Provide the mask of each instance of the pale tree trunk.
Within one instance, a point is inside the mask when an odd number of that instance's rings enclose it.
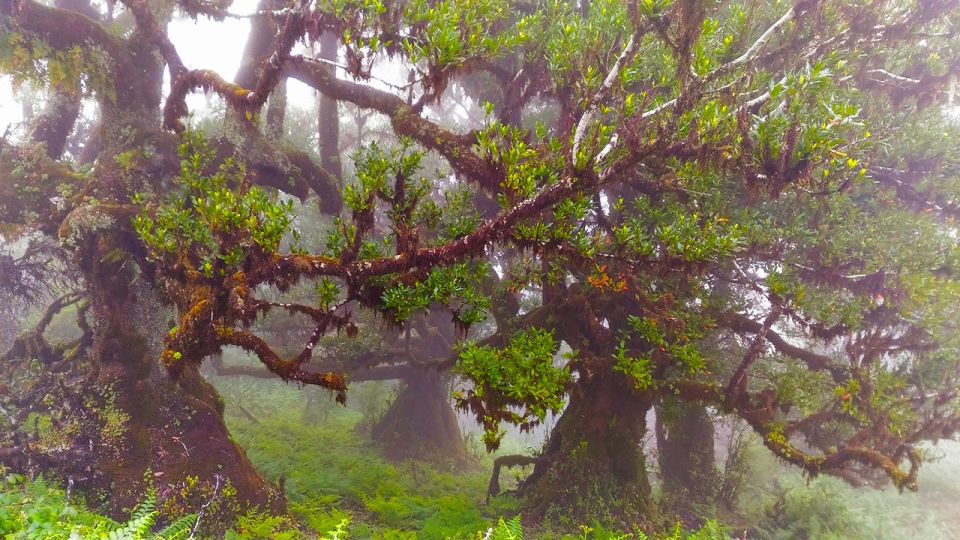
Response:
[[[402,382],[402,389],[381,420],[374,426],[371,435],[386,456],[395,460],[408,459],[463,463],[468,461],[466,448],[452,403],[441,373],[413,368],[409,368]]]
[[[719,482],[714,445],[714,423],[704,405],[670,400],[657,406],[656,434],[662,491],[661,506],[664,512],[676,515],[685,525],[693,527],[702,524],[703,518],[713,515]]]
[[[318,98],[318,138],[320,161],[321,167],[337,178],[342,178],[343,173],[339,150],[340,134],[338,102],[322,94]],[[319,57],[332,62],[336,62],[338,55],[338,45],[337,36],[328,30],[319,37]],[[332,73],[335,69],[330,65],[329,69]]]

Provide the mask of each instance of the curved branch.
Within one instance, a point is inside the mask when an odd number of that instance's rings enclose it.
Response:
[[[252,111],[258,108],[257,99],[253,92],[238,85],[227,81],[211,70],[205,69],[183,71],[173,82],[163,111],[164,128],[180,133],[187,129],[180,119],[187,115],[186,96],[192,92],[199,90],[215,93],[223,98],[232,109],[241,112]]]
[[[588,129],[595,119],[602,103],[612,89],[625,65],[630,62],[638,50],[641,39],[641,33],[637,32],[630,36],[629,40],[604,80],[601,86],[591,98],[575,129],[573,138],[571,162],[577,165],[579,161],[579,156],[584,137]]]
[[[843,368],[834,364],[830,357],[793,345],[771,328],[764,329],[764,325],[740,314],[727,312],[716,316],[717,323],[737,333],[747,333],[759,335],[763,332],[763,337],[772,345],[777,352],[804,362],[808,368],[814,371],[828,371],[836,383],[844,380]]]
[[[791,443],[787,435],[787,429],[772,420],[773,411],[777,405],[775,396],[769,390],[753,395],[743,392],[735,402],[726,401],[724,388],[718,385],[693,381],[672,381],[661,387],[662,391],[688,402],[712,403],[718,406],[721,410],[735,414],[747,422],[755,432],[763,438],[763,444],[781,459],[801,468],[810,475],[827,474],[843,470],[848,474],[847,466],[852,462],[881,470],[891,479],[897,488],[917,491],[916,479],[919,465],[915,456],[908,455],[911,466],[909,471],[904,471],[891,456],[859,444],[851,445],[838,444],[836,451],[814,455],[801,450]]]
[[[14,341],[10,349],[0,356],[0,362],[7,362],[14,359],[31,357],[39,360],[46,364],[52,364],[61,359],[55,354],[55,350],[46,341],[43,334],[55,316],[67,307],[81,300],[80,294],[72,293],[56,299],[47,307],[37,324],[30,330],[19,335]]]
[[[729,62],[729,66],[736,66],[745,63],[751,59],[762,49],[772,36],[780,27],[784,25],[793,17],[794,11],[794,7],[791,6],[787,11],[764,32],[760,36],[742,55]],[[722,66],[725,68],[728,66]]]
[[[544,461],[544,457],[536,456],[514,455],[498,456],[494,461],[494,464],[487,490],[487,499],[499,495],[501,489],[499,481],[501,469],[504,467],[511,468],[521,466],[536,465]]]
[[[118,77],[125,80],[125,76],[136,73],[136,67],[127,45],[119,38],[113,35],[95,21],[76,11],[45,6],[33,0],[0,0],[0,17],[12,17],[17,27],[35,36],[54,49],[61,51],[67,51],[76,47],[84,47],[97,46],[107,53],[112,60]]]
[[[339,373],[328,372],[324,373],[317,373],[304,370],[301,366],[303,362],[301,358],[303,354],[288,360],[283,359],[262,339],[248,332],[219,327],[215,330],[219,343],[226,345],[233,345],[255,354],[268,370],[277,375],[284,381],[295,381],[302,384],[319,386],[335,392],[337,401],[341,403],[345,402],[347,389],[345,377]]]
[[[474,152],[471,146],[477,141],[473,136],[455,134],[420,116],[400,97],[373,87],[336,78],[328,65],[299,56],[285,59],[284,64],[288,74],[333,99],[352,103],[362,108],[374,110],[388,117],[397,135],[411,138],[426,148],[436,151],[446,159],[454,170],[489,191],[499,192],[502,174],[489,163]]]

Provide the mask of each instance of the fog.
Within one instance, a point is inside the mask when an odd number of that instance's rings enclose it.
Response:
[[[960,538],[960,333],[960,244],[960,107],[956,100],[960,58],[957,2],[798,2],[433,0],[0,0],[0,537],[14,539],[670,539],[847,539]]]

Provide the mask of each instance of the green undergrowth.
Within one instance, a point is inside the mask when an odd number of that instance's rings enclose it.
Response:
[[[28,481],[21,476],[12,474],[4,476],[0,487],[0,538],[7,540],[184,540],[190,537],[197,516],[187,515],[162,528],[157,526],[158,511],[154,494],[148,494],[140,505],[132,511],[127,521],[119,522],[92,512],[78,499],[70,499],[65,491],[42,480]]]
[[[7,475],[0,485],[0,537],[4,540],[185,540],[192,537],[196,515],[184,516],[166,527],[157,527],[156,499],[150,495],[133,511],[126,522],[121,523],[89,511],[79,499],[72,499],[62,490],[42,480],[28,481],[16,475]],[[288,517],[251,514],[240,518],[231,530],[226,533],[226,540],[309,540],[419,539],[428,537],[427,528],[417,532],[386,528],[376,531],[371,526],[355,521],[348,511],[330,511],[308,517],[317,532],[307,532]],[[686,532],[678,528],[651,537],[642,533],[617,534],[584,526],[578,535],[562,537],[571,540],[726,540],[727,536],[724,530],[714,523],[708,523],[698,532]],[[519,514],[509,519],[501,518],[451,538],[462,538],[466,540],[518,540],[540,538],[559,538],[553,535],[543,536],[524,529]]]
[[[277,484],[282,477],[290,512],[301,529],[312,531],[302,535],[291,530],[282,519],[248,516],[228,538],[293,538],[407,540],[553,539],[590,540],[648,539],[641,532],[615,533],[597,526],[581,528],[578,535],[563,535],[541,530],[525,530],[523,536],[510,536],[496,525],[515,523],[521,503],[507,494],[485,500],[493,456],[478,449],[476,465],[434,464],[409,461],[399,463],[387,462],[362,432],[385,409],[390,397],[390,389],[365,383],[352,387],[347,407],[334,406],[314,395],[312,412],[305,409],[311,390],[269,381],[212,378],[226,403],[226,418],[231,433],[266,479]],[[716,524],[709,524],[696,534],[676,529],[648,538],[659,540],[718,540],[727,538]],[[505,439],[504,453],[531,452],[526,438]],[[503,475],[504,487],[514,484],[507,471]],[[479,438],[469,438],[468,442],[482,449]]]
[[[541,538],[575,540],[724,540],[728,537],[718,525],[710,522],[698,532],[686,532],[678,528],[651,537],[639,532],[619,534],[596,527],[582,527],[579,534],[563,536],[524,529],[512,499],[501,499],[487,506],[473,496],[480,474],[465,474],[461,482],[456,475],[420,465],[418,474],[383,462],[360,444],[361,438],[348,436],[338,440],[351,446],[326,447],[334,438],[324,439],[324,430],[351,425],[348,417],[306,432],[315,436],[313,452],[319,459],[312,460],[303,455],[307,450],[288,437],[304,433],[282,422],[263,421],[259,426],[264,437],[273,436],[274,444],[264,444],[250,453],[262,457],[288,444],[290,459],[304,459],[309,465],[289,477],[288,494],[292,516],[274,516],[252,513],[240,517],[226,535],[226,540],[413,540],[429,538],[475,540],[516,540]],[[156,499],[149,494],[124,523],[117,522],[88,510],[80,498],[70,498],[63,490],[41,479],[30,481],[16,475],[8,475],[0,485],[0,540],[183,540],[190,537],[197,516],[184,516],[164,528],[157,525]],[[329,468],[343,466],[338,475]],[[504,513],[515,514],[504,520]]]
[[[236,414],[228,414],[231,433],[265,477],[276,483],[283,477],[291,512],[301,523],[316,532],[331,530],[344,519],[349,517],[351,538],[412,538],[423,539],[470,538],[473,533],[501,516],[510,516],[518,513],[518,503],[511,497],[498,497],[484,502],[489,473],[481,467],[454,467],[413,462],[391,463],[380,456],[356,428],[364,417],[354,409],[337,409],[330,411],[323,422],[303,423],[298,407],[285,414],[253,405],[258,423]],[[282,393],[278,391],[274,397],[283,400]]]
[[[267,480],[284,485],[290,516],[273,516],[252,512],[239,518],[226,535],[226,540],[446,540],[513,540],[538,538],[580,540],[719,540],[727,537],[713,523],[694,534],[675,529],[650,538],[637,531],[625,535],[594,527],[583,527],[578,534],[567,536],[519,527],[519,501],[508,495],[485,500],[491,457],[482,455],[474,466],[412,462],[392,463],[382,457],[363,433],[363,425],[385,408],[370,399],[386,399],[390,388],[378,387],[375,392],[356,391],[349,407],[329,406],[315,399],[313,414],[305,414],[306,391],[275,383],[225,379],[216,381],[224,395],[230,431]],[[41,480],[29,481],[13,477],[0,487],[0,540],[62,540],[137,539],[172,540],[186,538],[196,518],[187,515],[165,530],[156,523],[155,501],[149,495],[123,524],[89,511],[78,498],[69,499],[63,490]],[[506,441],[519,451],[522,441]]]

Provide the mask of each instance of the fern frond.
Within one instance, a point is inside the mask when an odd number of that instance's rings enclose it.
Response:
[[[349,537],[349,532],[350,518],[343,518],[339,523],[334,530],[328,532],[319,540],[347,540]]]
[[[197,517],[196,513],[182,517],[176,520],[159,532],[156,536],[156,540],[185,540],[189,537],[196,522]]]
[[[107,540],[148,540],[153,526],[158,515],[156,508],[156,493],[150,492],[141,504],[137,506],[128,521],[120,527],[109,532],[107,536]]]
[[[523,529],[521,521],[521,517],[519,514],[505,521],[501,516],[498,522],[497,526],[493,529],[492,534],[488,536],[490,540],[523,540]]]
[[[158,513],[154,511],[149,513],[139,513],[124,525],[120,528],[112,531],[107,535],[108,540],[149,540],[150,531],[153,526]]]

